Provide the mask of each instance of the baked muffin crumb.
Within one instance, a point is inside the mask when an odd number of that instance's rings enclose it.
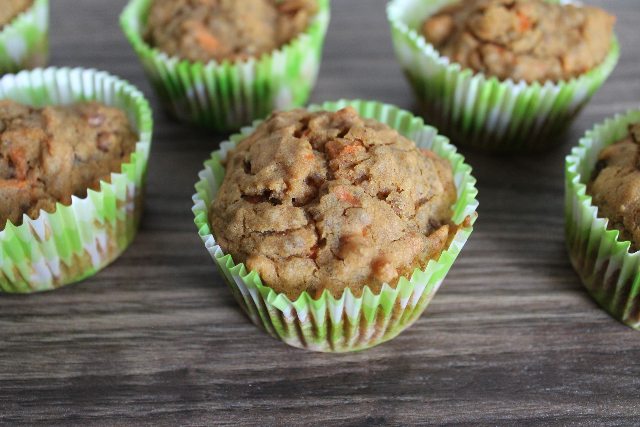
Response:
[[[624,139],[604,148],[599,154],[587,191],[592,197],[592,203],[598,207],[598,217],[608,218],[608,228],[620,231],[619,240],[630,241],[632,250],[640,250],[640,124],[634,124],[629,127],[629,135]]]
[[[50,106],[40,109],[6,100],[0,102],[0,201],[0,231],[9,220],[15,225],[20,225],[24,213],[33,218],[37,218],[41,209],[52,212],[56,203],[70,204],[72,195],[85,197],[88,189],[99,189],[100,180],[109,180],[111,172],[119,171],[122,163],[127,161],[138,139],[123,111],[94,102],[84,103],[71,106]]]
[[[409,276],[415,268],[423,267],[429,259],[437,258],[456,230],[451,221],[451,208],[457,197],[450,164],[431,151],[418,149],[414,143],[387,126],[376,121],[361,118],[352,107],[335,112],[308,112],[303,110],[275,113],[227,155],[225,180],[210,208],[210,223],[218,244],[238,262],[259,273],[264,283],[293,300],[306,290],[316,298],[325,288],[338,298],[347,287],[360,296],[365,285],[378,293],[383,283],[396,284],[400,276]]]
[[[33,4],[33,0],[2,0],[2,7],[0,7],[0,30],[4,26],[8,24],[19,15],[28,9]]]
[[[505,80],[524,81],[528,83],[549,81],[558,82],[580,76],[602,63],[609,52],[612,40],[615,18],[601,9],[588,6],[561,5],[543,0],[466,0],[446,7],[423,23],[422,32],[426,39],[436,47],[440,53],[466,68]]]
[[[314,0],[154,0],[151,6],[146,26],[145,39],[149,44],[170,55],[193,61],[207,62],[212,60],[221,61],[227,59],[234,61],[243,60],[270,52],[289,42],[308,27],[318,8]]]

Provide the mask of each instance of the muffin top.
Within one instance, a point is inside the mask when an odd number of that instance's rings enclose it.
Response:
[[[89,189],[99,189],[99,180],[109,180],[110,173],[119,171],[122,162],[128,159],[138,139],[122,111],[92,102],[67,107],[53,106],[37,109],[11,101],[0,101],[0,201],[0,231],[9,220],[16,225],[20,224],[23,213],[35,219],[41,210],[54,211],[56,202],[70,205],[72,194],[83,198]]]
[[[149,44],[170,55],[193,61],[207,62],[212,60],[221,61],[227,59],[234,61],[260,56],[276,49],[292,40],[295,36],[306,29],[317,9],[316,0],[154,0],[149,13],[145,38]]]
[[[527,82],[564,81],[581,75],[603,62],[609,51],[613,35],[614,17],[595,7],[553,4],[543,0],[469,0],[446,7],[425,21],[422,28],[423,35],[443,55],[467,68],[501,79],[523,80]]]
[[[587,191],[592,197],[593,202],[598,208],[598,216],[609,219],[608,228],[620,230],[620,240],[631,241],[633,250],[640,250],[640,218],[638,214],[640,210],[640,124],[630,125],[628,137],[605,148],[600,152],[591,181],[588,186]]]
[[[415,267],[423,267],[429,259],[437,258],[447,245],[455,227],[451,222],[451,208],[457,197],[450,163],[428,150],[418,149],[414,143],[389,127],[376,121],[361,118],[353,108],[348,107],[337,112],[310,112],[303,110],[275,113],[227,155],[225,179],[210,209],[210,222],[218,244],[238,262],[244,262],[250,270],[256,270],[265,284],[295,300],[304,290],[316,298],[325,288],[338,298],[347,287],[359,296],[366,284],[376,293],[385,282],[394,286],[402,275],[409,276]]]
[[[21,13],[28,9],[32,4],[34,0],[2,0],[2,6],[0,9],[0,28],[9,23]]]

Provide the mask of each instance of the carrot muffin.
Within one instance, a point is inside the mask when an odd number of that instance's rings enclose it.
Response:
[[[2,7],[0,7],[0,29],[5,25],[9,23],[21,13],[28,9],[32,4],[34,0],[2,0]]]
[[[98,189],[100,180],[109,180],[110,173],[118,171],[134,149],[138,138],[132,129],[124,112],[95,102],[85,103],[67,107],[53,106],[37,109],[11,101],[0,101],[0,201],[0,231],[9,221],[18,226],[24,213],[35,219],[41,210],[54,211],[56,202],[70,204],[72,195],[84,197],[89,189]]]
[[[560,5],[541,0],[469,0],[446,7],[425,21],[422,28],[423,35],[443,55],[466,68],[505,80],[524,81],[528,83],[551,81],[555,82],[568,80],[585,73],[602,63],[607,56],[611,47],[615,18],[599,8],[586,6]]]
[[[234,61],[255,57],[272,51],[287,43],[306,29],[317,10],[315,0],[154,0],[149,12],[145,36],[146,41],[152,46],[170,55],[193,61],[207,62],[212,60],[221,61],[227,59]]]
[[[598,216],[608,219],[608,227],[620,231],[620,240],[631,241],[633,250],[640,250],[640,124],[630,125],[629,135],[624,139],[604,148],[599,155],[591,181],[586,190],[592,197],[593,204],[598,206]]]
[[[228,154],[224,181],[210,209],[210,223],[218,244],[238,262],[259,273],[264,284],[294,300],[305,290],[316,297],[326,288],[337,298],[349,287],[358,297],[366,284],[377,293],[383,283],[396,284],[400,276],[409,276],[415,268],[422,268],[429,259],[437,258],[455,232],[451,219],[451,208],[457,197],[450,163],[430,151],[418,149],[414,143],[389,127],[376,121],[361,118],[353,108],[349,107],[336,112],[310,112],[303,110],[275,113]]]

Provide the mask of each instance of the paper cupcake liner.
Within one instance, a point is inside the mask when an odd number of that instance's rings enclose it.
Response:
[[[615,318],[636,329],[640,329],[640,252],[630,252],[630,242],[618,240],[619,231],[607,229],[608,219],[598,218],[598,208],[592,204],[592,198],[587,194],[586,190],[600,151],[605,147],[628,136],[628,124],[640,122],[640,109],[608,120],[589,131],[566,159],[565,207],[566,240],[571,261],[587,290],[598,303]]]
[[[178,119],[222,132],[237,129],[267,115],[274,109],[285,109],[302,106],[306,103],[315,84],[319,69],[324,41],[329,21],[329,0],[317,0],[319,11],[306,31],[297,36],[294,40],[280,49],[257,58],[235,63],[229,61],[204,63],[187,61],[172,57],[148,45],[142,37],[151,0],[131,0],[121,15],[121,25],[125,34],[137,53],[158,96],[169,113]]]
[[[84,279],[100,270],[120,255],[134,239],[142,211],[143,190],[152,135],[152,118],[150,108],[142,93],[126,82],[104,72],[82,69],[48,68],[21,72],[15,75],[7,75],[0,79],[0,99],[9,99],[39,107],[47,105],[64,105],[93,100],[124,110],[140,139],[128,162],[122,164],[121,172],[111,174],[110,182],[100,181],[100,191],[89,190],[85,198],[72,197],[72,203],[67,206],[58,203],[53,213],[42,211],[36,220],[23,215],[23,224],[16,226],[9,222],[0,234],[0,292],[25,293],[49,290]]]
[[[49,54],[49,0],[35,0],[30,8],[0,30],[0,74],[16,72],[22,69],[30,69],[46,65]]]
[[[224,178],[225,172],[222,161],[233,147],[255,129],[259,122],[231,137],[231,141],[222,143],[219,150],[214,152],[199,175],[200,180],[195,187],[197,192],[193,197],[195,222],[202,240],[236,299],[254,323],[263,326],[268,333],[290,345],[316,351],[341,352],[365,349],[391,339],[412,324],[422,313],[433,297],[471,233],[477,207],[475,180],[471,174],[471,168],[445,137],[437,135],[436,129],[425,125],[423,120],[393,106],[367,101],[342,101],[313,106],[309,110],[327,110],[336,111],[348,105],[353,106],[362,116],[376,119],[396,129],[402,134],[415,141],[418,146],[431,149],[449,161],[453,168],[458,197],[453,207],[453,222],[460,226],[450,245],[437,260],[431,260],[423,270],[416,269],[410,279],[402,277],[395,288],[385,284],[377,295],[366,286],[361,296],[356,298],[348,288],[338,300],[326,290],[317,300],[305,292],[293,303],[285,295],[263,285],[257,272],[248,272],[244,264],[238,264],[218,246],[209,226],[208,210]]]
[[[563,131],[605,81],[617,64],[620,51],[618,41],[614,37],[609,54],[602,64],[580,77],[560,83],[529,84],[510,80],[503,81],[466,69],[444,57],[419,33],[419,28],[426,18],[456,0],[391,0],[387,9],[395,52],[429,121],[434,123],[457,144],[473,147],[487,151],[505,151],[510,152],[543,150],[558,142]]]

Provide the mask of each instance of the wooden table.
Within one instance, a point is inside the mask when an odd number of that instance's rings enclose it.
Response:
[[[542,156],[496,157],[464,151],[479,181],[480,216],[475,233],[425,315],[397,339],[365,352],[341,355],[312,354],[285,346],[252,325],[235,304],[197,236],[190,211],[193,186],[203,161],[222,138],[173,123],[162,114],[132,51],[119,30],[117,17],[126,0],[53,0],[52,5],[52,65],[97,67],[118,74],[139,86],[154,102],[156,123],[144,222],[136,242],[118,262],[85,283],[43,295],[0,297],[0,422],[8,424],[51,425],[305,424],[392,425],[461,423],[621,425],[640,422],[640,334],[614,321],[589,298],[569,264],[563,242],[563,158],[585,130],[606,117],[640,105],[640,3],[636,0],[594,1],[616,13],[623,54],[617,70],[573,126],[564,146]],[[377,99],[411,109],[415,103],[392,53],[383,0],[337,0],[334,9],[320,79],[312,101],[333,100],[340,97]]]

